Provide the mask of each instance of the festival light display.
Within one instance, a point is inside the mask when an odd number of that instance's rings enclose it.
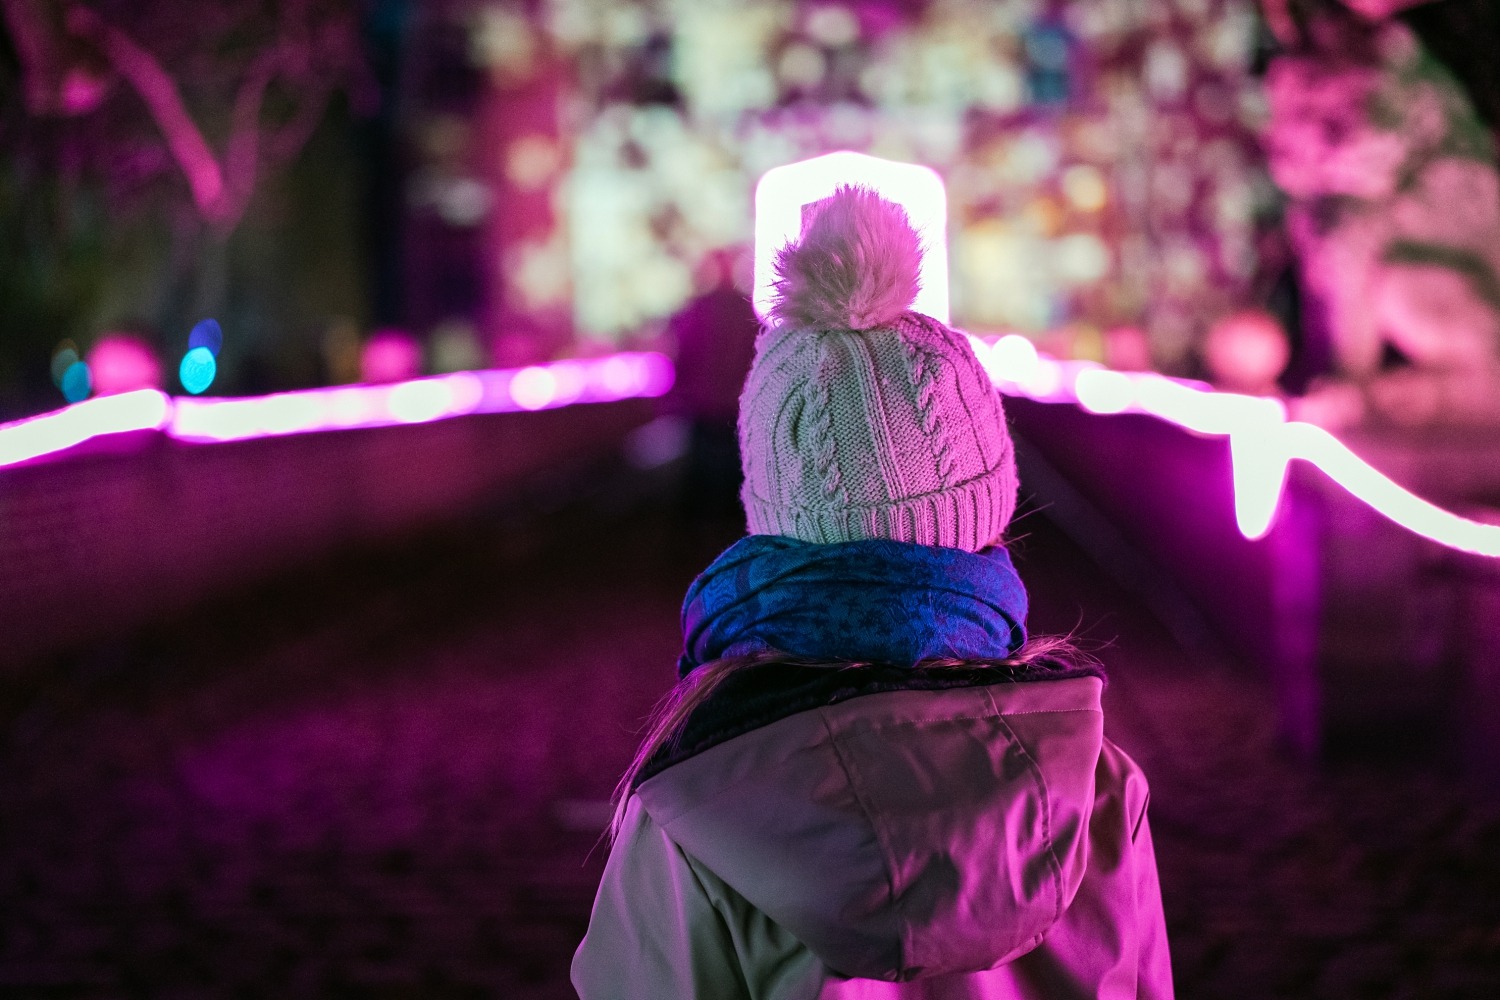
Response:
[[[234,399],[172,398],[151,389],[86,400],[52,413],[0,426],[0,469],[62,451],[99,436],[153,430],[185,442],[224,442],[272,436],[420,423],[471,414],[517,412],[665,394],[675,375],[669,358],[649,352],[617,354],[597,359],[559,361],[517,369],[467,372],[374,385],[365,384]],[[1062,361],[1039,353],[1030,339],[1012,333],[991,342],[970,337],[976,353],[1002,392],[1049,403],[1070,403],[1096,414],[1145,413],[1199,435],[1227,438],[1231,456],[1237,527],[1248,540],[1263,537],[1272,526],[1291,461],[1305,461],[1391,521],[1430,540],[1463,551],[1500,558],[1500,526],[1465,518],[1416,496],[1368,464],[1329,431],[1307,422],[1288,420],[1285,405],[1278,399],[1216,391],[1206,384],[1147,372],[1121,372],[1087,361]],[[770,263],[775,250],[800,229],[801,207],[826,195],[839,183],[866,183],[904,205],[931,244],[916,307],[942,320],[948,317],[943,180],[919,165],[894,163],[843,151],[768,171],[757,188],[755,303],[762,313],[770,293]]]
[[[1204,384],[1145,372],[1116,372],[1089,362],[1058,361],[1018,346],[1020,335],[1008,335],[991,344],[974,342],[1002,392],[1050,403],[1071,402],[1098,414],[1145,413],[1199,435],[1226,437],[1230,446],[1237,527],[1251,541],[1265,535],[1272,526],[1291,461],[1307,461],[1348,492],[1396,524],[1445,546],[1481,555],[1500,557],[1500,524],[1488,524],[1458,515],[1420,498],[1371,466],[1328,430],[1303,421],[1289,420],[1281,400],[1215,391]]]
[[[660,353],[620,353],[599,359],[560,361],[518,369],[469,372],[376,385],[362,384],[241,398],[173,398],[153,389],[95,398],[50,413],[0,426],[0,469],[60,452],[99,437],[137,431],[158,431],[183,442],[210,443],[297,434],[420,423],[472,414],[527,411],[662,395],[672,386],[673,370],[670,360]]]
[[[597,359],[558,362],[519,369],[467,372],[384,385],[357,385],[244,398],[174,398],[150,389],[87,400],[48,414],[0,426],[0,470],[72,448],[96,437],[154,430],[184,442],[205,443],[427,422],[470,414],[517,412],[665,394],[674,379],[670,359],[656,353],[628,353]],[[1201,383],[1144,372],[1116,372],[1090,362],[1063,361],[1040,355],[1025,337],[1011,334],[989,344],[974,337],[971,342],[1002,392],[1049,403],[1071,403],[1098,414],[1145,413],[1199,435],[1227,437],[1232,459],[1236,522],[1246,539],[1259,539],[1271,528],[1291,461],[1305,461],[1394,523],[1445,546],[1485,556],[1500,557],[1500,526],[1463,517],[1418,497],[1369,465],[1329,431],[1304,421],[1289,421],[1280,400],[1219,392]]]

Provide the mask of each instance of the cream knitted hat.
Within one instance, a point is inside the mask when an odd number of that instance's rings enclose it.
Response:
[[[776,262],[777,294],[741,396],[738,431],[745,477],[741,495],[751,534],[780,534],[819,544],[877,538],[976,551],[998,541],[1014,511],[1017,488],[1013,449],[997,392],[964,335],[909,309],[917,294],[922,245],[904,210],[867,189],[847,186],[806,209],[800,238],[782,249]]]

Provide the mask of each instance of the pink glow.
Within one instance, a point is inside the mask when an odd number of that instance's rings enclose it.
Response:
[[[360,370],[363,381],[371,383],[393,382],[415,378],[422,366],[422,354],[420,346],[411,334],[399,329],[387,328],[373,332],[361,349]]]
[[[772,296],[773,263],[777,250],[800,235],[803,206],[831,195],[843,183],[869,186],[886,199],[902,206],[923,240],[925,250],[920,277],[920,290],[912,308],[946,323],[949,318],[949,285],[946,234],[946,191],[941,177],[929,168],[915,164],[899,163],[844,150],[772,169],[762,176],[756,188],[753,304],[758,315],[766,316]]]
[[[551,371],[539,366],[522,369],[511,378],[510,389],[511,397],[521,409],[534,410],[544,408],[552,404],[556,396],[558,381]]]
[[[100,396],[110,395],[144,389],[160,389],[162,384],[162,368],[151,348],[142,339],[124,334],[108,334],[101,338],[88,353],[86,359],[91,372],[94,392]]]
[[[183,442],[215,443],[294,434],[428,422],[473,413],[502,413],[662,395],[673,385],[671,360],[656,353],[624,353],[597,359],[555,362],[525,369],[466,372],[390,384],[347,386],[232,399],[171,398],[157,391],[141,391],[88,400],[54,412],[0,427],[0,468],[57,452],[98,436],[140,430],[159,430]]]
[[[521,369],[464,372],[385,385],[366,385],[304,391],[233,400],[176,400],[177,414],[168,433],[182,441],[217,441],[354,428],[420,423],[475,413],[497,413],[553,408],[574,404],[663,395],[672,385],[671,361],[659,354],[639,353],[580,361],[561,361]]]
[[[204,443],[429,421],[472,413],[498,413],[662,395],[673,385],[672,362],[661,354],[641,353],[507,370],[469,372],[387,385],[349,386],[237,399],[172,398],[152,389],[90,399],[44,415],[0,426],[0,469],[58,452],[100,436],[146,430],[161,430],[177,440]],[[1228,436],[1233,464],[1237,526],[1247,539],[1262,537],[1272,524],[1290,460],[1308,461],[1357,498],[1401,526],[1441,544],[1481,555],[1500,557],[1500,526],[1458,516],[1414,495],[1367,464],[1324,428],[1289,420],[1280,400],[1216,392],[1202,384],[1148,373],[1109,372],[1094,365],[1036,356],[1031,371],[1030,353],[1007,337],[993,345],[976,345],[1002,392],[1049,402],[1093,403],[1102,412],[1144,412],[1204,436]]]

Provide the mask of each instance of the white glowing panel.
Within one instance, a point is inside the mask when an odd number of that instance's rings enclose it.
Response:
[[[919,278],[920,289],[912,309],[946,323],[949,319],[949,279],[946,228],[947,207],[945,186],[937,172],[920,165],[890,161],[850,151],[841,151],[772,169],[763,175],[756,188],[753,305],[758,316],[766,317],[773,296],[774,258],[783,245],[800,237],[803,206],[830,196],[840,185],[853,184],[869,187],[886,199],[904,207],[926,248]]]

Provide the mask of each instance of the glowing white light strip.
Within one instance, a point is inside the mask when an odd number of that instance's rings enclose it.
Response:
[[[1500,557],[1500,524],[1490,524],[1469,519],[1443,509],[1407,491],[1371,467],[1325,429],[1305,422],[1288,422],[1281,427],[1281,434],[1288,459],[1296,458],[1312,463],[1356,497],[1390,519],[1419,534],[1454,548],[1481,555]]]
[[[172,407],[170,398],[156,390],[139,390],[79,402],[54,412],[0,426],[0,467],[8,466],[72,447],[99,436],[134,431],[165,429],[170,420]]]
[[[427,422],[475,413],[500,413],[556,408],[576,404],[660,396],[673,385],[671,360],[657,353],[624,353],[597,359],[560,361],[520,369],[467,372],[381,385],[355,385],[242,398],[169,397],[152,389],[88,400],[48,414],[0,426],[0,468],[71,448],[97,436],[152,429],[184,442],[204,443]]]
[[[1214,391],[1206,385],[1149,373],[1115,372],[1087,362],[1064,362],[1038,355],[1030,343],[1018,335],[1009,335],[990,345],[975,341],[977,354],[1003,392],[1047,402],[1074,402],[1093,413],[1144,412],[1198,434],[1229,437],[1237,527],[1247,539],[1261,538],[1270,528],[1284,487],[1288,464],[1294,459],[1309,462],[1347,491],[1399,526],[1446,546],[1480,555],[1500,557],[1500,524],[1488,524],[1457,515],[1420,498],[1373,468],[1325,429],[1304,422],[1286,420],[1286,408],[1279,400]]]
[[[902,206],[923,240],[925,249],[914,310],[947,323],[949,316],[949,284],[946,227],[946,191],[940,176],[929,168],[915,164],[893,162],[846,150],[772,169],[762,176],[755,191],[754,280],[752,303],[758,316],[766,316],[773,296],[774,262],[778,250],[801,234],[803,206],[830,196],[839,185],[858,184],[870,187],[886,199]]]

